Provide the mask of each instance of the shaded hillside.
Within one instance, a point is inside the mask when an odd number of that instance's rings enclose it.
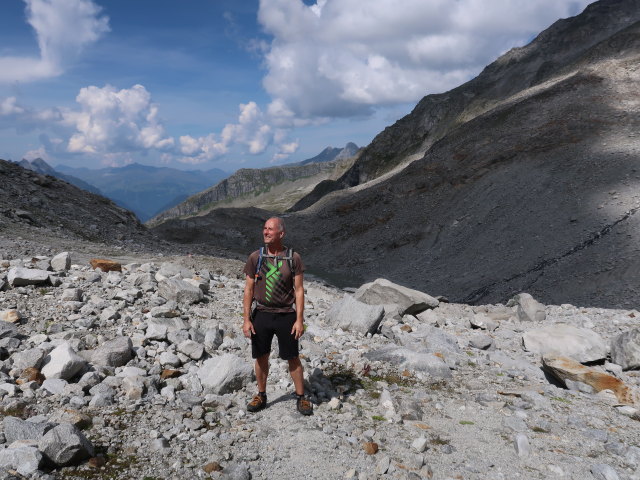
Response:
[[[227,176],[227,172],[217,169],[213,169],[206,171],[186,171],[165,167],[156,167],[138,164],[132,164],[124,167],[96,169],[74,168],[62,165],[57,167],[59,171],[75,176],[95,186],[108,197],[120,205],[133,211],[141,220],[145,221],[160,212],[175,205],[188,196],[203,190]]]
[[[41,174],[23,168],[15,163],[0,159],[0,231],[11,232],[12,237],[23,228],[43,230],[43,235],[50,232],[61,237],[72,237],[111,244],[130,243],[151,239],[147,230],[136,218],[134,214],[118,206],[108,199],[85,191],[55,177]]]
[[[364,183],[381,175],[417,155],[422,156],[435,143],[459,126],[496,107],[502,100],[556,76],[568,65],[579,60],[589,49],[638,20],[640,7],[639,0],[603,0],[589,5],[581,15],[557,21],[526,46],[512,49],[484,69],[476,78],[448,92],[426,96],[417,105],[411,113],[385,129],[365,148],[355,164],[339,180],[322,182],[308,197],[301,200],[292,210],[301,210],[308,207],[330,192]]]
[[[640,301],[637,239],[640,235],[640,146],[640,70],[640,2],[609,2],[594,4],[583,15],[557,23],[534,40],[540,52],[553,51],[568,61],[547,67],[543,78],[512,94],[502,78],[486,87],[492,92],[507,91],[476,115],[452,127],[430,147],[424,156],[385,181],[332,193],[311,207],[287,216],[289,242],[304,255],[308,268],[351,286],[380,276],[434,294],[446,295],[453,300],[481,303],[504,301],[515,293],[526,290],[545,302],[612,307],[637,305]],[[557,31],[561,27],[568,32],[592,32],[596,26],[609,35],[576,53],[570,37],[560,43]],[[520,65],[524,77],[531,71],[530,57],[509,52],[493,65],[503,65],[515,79]],[[233,229],[256,241],[256,222],[241,211],[233,219]],[[182,225],[186,230],[206,230],[213,220],[204,218],[198,224]],[[216,216],[218,231],[224,219]]]
[[[149,224],[154,225],[172,218],[202,214],[213,208],[234,206],[243,207],[257,205],[282,211],[294,204],[302,197],[309,193],[316,184],[328,178],[338,178],[351,164],[352,159],[347,155],[358,147],[351,143],[342,149],[333,149],[329,153],[326,148],[318,157],[322,157],[321,161],[311,163],[303,162],[295,164],[259,169],[239,169],[232,175],[210,188],[190,197],[176,206],[165,211],[150,220]],[[326,161],[327,155],[333,156],[333,160]]]

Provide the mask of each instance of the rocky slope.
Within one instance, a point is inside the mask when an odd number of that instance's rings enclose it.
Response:
[[[72,175],[67,175],[57,171],[41,158],[37,158],[31,161],[24,159],[17,163],[24,168],[38,173],[44,175],[49,175],[58,178],[78,187],[79,188],[98,195],[102,195],[102,192],[96,187]]]
[[[74,252],[37,255],[37,239],[14,240],[0,237],[0,409],[2,413],[0,462],[3,478],[117,478],[316,479],[356,478],[361,480],[441,478],[489,479],[528,478],[636,479],[640,461],[637,430],[639,377],[630,369],[637,368],[637,310],[602,310],[569,305],[545,306],[522,294],[507,305],[472,306],[443,303],[428,295],[379,281],[348,295],[323,283],[306,281],[306,331],[301,341],[307,393],[315,403],[314,416],[302,417],[296,412],[287,367],[274,351],[268,389],[268,409],[253,415],[244,408],[255,390],[248,343],[241,334],[242,263],[208,257],[136,259],[133,253],[119,271],[94,271],[85,257]],[[601,365],[589,368],[557,358],[559,354]],[[34,253],[23,257],[25,246]]]
[[[640,174],[640,112],[637,65],[640,60],[640,2],[607,1],[591,5],[582,15],[556,23],[528,46],[502,57],[469,85],[485,86],[473,95],[475,99],[485,90],[495,99],[475,106],[475,114],[451,127],[423,155],[399,172],[349,189],[331,193],[305,210],[287,216],[289,242],[306,257],[307,262],[318,273],[343,285],[356,285],[382,275],[400,284],[443,295],[457,301],[479,303],[504,301],[522,289],[549,303],[569,302],[583,305],[613,307],[635,306],[640,300],[637,251]],[[226,217],[235,236],[223,245],[239,250],[259,241],[255,217],[268,218],[270,212],[242,211],[225,211],[207,218],[163,226],[167,233],[179,231],[182,238],[203,238],[211,224],[223,232]],[[521,88],[514,93],[506,80],[521,73]],[[599,31],[576,50],[579,37],[595,30]],[[547,63],[543,74],[534,75],[549,58],[547,52],[554,53],[555,62]]]

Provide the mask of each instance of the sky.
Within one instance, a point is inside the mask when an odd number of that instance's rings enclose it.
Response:
[[[445,92],[475,77],[484,67],[512,47],[523,46],[556,20],[579,14],[590,0],[83,0],[2,0],[0,7],[0,158],[8,160],[43,158],[52,165],[98,168],[136,163],[193,170],[215,168],[231,172],[239,168],[272,166],[311,158],[328,146],[342,147],[349,141],[365,147],[380,131],[408,113],[427,94]]]

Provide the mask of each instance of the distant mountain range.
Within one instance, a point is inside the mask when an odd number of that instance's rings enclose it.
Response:
[[[133,164],[124,167],[99,169],[75,168],[59,164],[54,170],[39,158],[30,162],[31,168],[25,165],[26,160],[20,164],[24,167],[61,178],[86,190],[100,192],[121,206],[133,211],[141,221],[145,221],[154,215],[178,203],[193,194],[204,189],[226,177],[228,173],[217,168],[205,171],[186,171],[165,167],[157,167]],[[46,165],[50,171],[43,171]],[[79,184],[77,179],[84,184]]]

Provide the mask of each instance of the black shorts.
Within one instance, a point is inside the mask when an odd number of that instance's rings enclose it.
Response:
[[[299,356],[299,350],[298,341],[291,332],[296,319],[296,312],[282,313],[276,313],[260,311],[256,311],[252,323],[256,333],[251,335],[252,355],[254,359],[262,356],[271,352],[271,348],[272,340],[274,335],[278,338],[279,354],[280,358],[287,360],[295,358]]]

